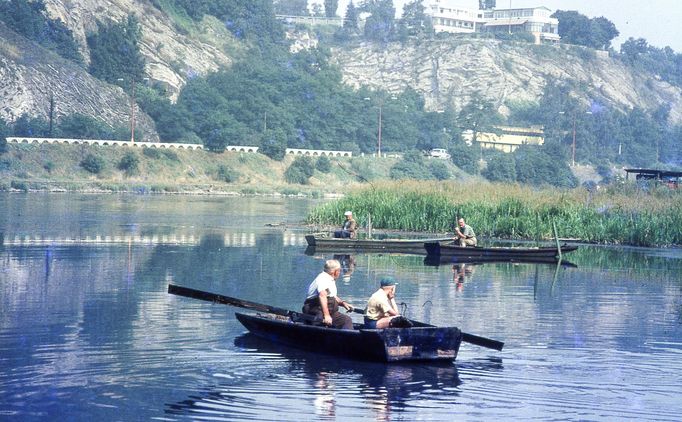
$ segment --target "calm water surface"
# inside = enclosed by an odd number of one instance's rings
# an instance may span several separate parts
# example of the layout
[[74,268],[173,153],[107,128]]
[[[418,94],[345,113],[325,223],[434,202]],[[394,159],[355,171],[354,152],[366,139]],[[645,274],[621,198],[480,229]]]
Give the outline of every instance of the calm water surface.
[[502,353],[463,343],[455,365],[387,365],[341,360],[284,348],[248,336],[234,316],[235,308],[167,295],[168,282],[298,310],[307,286],[331,254],[305,252],[304,228],[295,226],[315,201],[295,199],[90,195],[0,194],[0,418],[4,420],[224,420],[228,421],[373,420],[633,420],[680,421],[682,406],[682,251],[584,246],[566,257],[577,266],[486,263],[453,268],[452,264],[426,265],[422,256],[371,254],[342,255],[347,277],[338,281],[341,297],[362,306],[384,274],[398,278],[398,300],[406,303],[407,316],[440,325],[457,325],[465,331],[507,342]]

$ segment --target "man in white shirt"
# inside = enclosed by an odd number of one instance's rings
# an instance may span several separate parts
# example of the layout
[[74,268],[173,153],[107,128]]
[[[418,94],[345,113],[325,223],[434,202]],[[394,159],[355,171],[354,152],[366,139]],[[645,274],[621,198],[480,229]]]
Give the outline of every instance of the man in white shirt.
[[307,296],[301,311],[306,314],[314,315],[320,319],[324,325],[344,329],[353,329],[352,319],[347,315],[342,314],[339,310],[339,306],[343,307],[348,311],[353,311],[353,306],[342,300],[337,294],[336,280],[339,276],[341,272],[341,266],[339,261],[331,259],[325,262],[324,269],[312,282],[308,289]]

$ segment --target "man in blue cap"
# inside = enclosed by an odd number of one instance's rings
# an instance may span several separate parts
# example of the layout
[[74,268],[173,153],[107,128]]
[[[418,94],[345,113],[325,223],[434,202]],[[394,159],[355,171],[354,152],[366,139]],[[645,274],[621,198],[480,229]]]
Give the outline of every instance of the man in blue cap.
[[399,316],[398,308],[395,300],[396,282],[393,277],[387,276],[381,279],[380,284],[380,288],[372,295],[368,301],[364,317],[365,328],[370,329],[378,329],[389,328],[393,319]]

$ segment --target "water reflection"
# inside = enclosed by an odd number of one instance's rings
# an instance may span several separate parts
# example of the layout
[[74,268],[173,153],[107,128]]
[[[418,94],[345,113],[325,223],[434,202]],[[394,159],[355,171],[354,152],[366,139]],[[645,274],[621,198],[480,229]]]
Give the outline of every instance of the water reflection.
[[341,280],[345,285],[351,281],[351,277],[356,267],[356,257],[352,254],[334,254],[332,259],[338,260],[341,264],[342,273]]
[[[273,343],[248,333],[235,338],[234,343],[240,352],[234,360],[248,362],[255,367],[269,367],[269,393],[283,397],[289,393],[286,387],[297,386],[296,394],[308,399],[317,419],[333,420],[342,415],[348,416],[356,413],[367,416],[366,409],[370,408],[374,420],[390,421],[418,398],[455,403],[461,382],[456,364],[447,362],[421,363],[384,364],[341,359],[307,352]],[[166,405],[166,414],[186,417],[204,414],[210,409],[212,419],[229,420],[236,416],[234,412],[236,391],[247,387],[238,387],[230,382],[225,382],[183,401]],[[239,412],[239,419],[255,420],[263,418],[255,410],[251,413],[242,408]],[[345,397],[358,394],[362,397],[362,404],[353,404],[349,409]],[[492,371],[499,370],[502,365],[498,362],[491,362],[488,368]],[[299,420],[296,414],[287,413],[286,420]],[[486,365],[470,364],[481,369]],[[224,378],[233,378],[227,374]]]

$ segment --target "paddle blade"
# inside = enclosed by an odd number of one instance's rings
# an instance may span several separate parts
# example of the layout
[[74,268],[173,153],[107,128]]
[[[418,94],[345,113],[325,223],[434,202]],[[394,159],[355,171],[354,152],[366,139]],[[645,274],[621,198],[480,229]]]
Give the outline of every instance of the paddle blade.
[[495,340],[462,332],[462,341],[484,347],[501,351],[504,345],[504,343],[500,341]]

